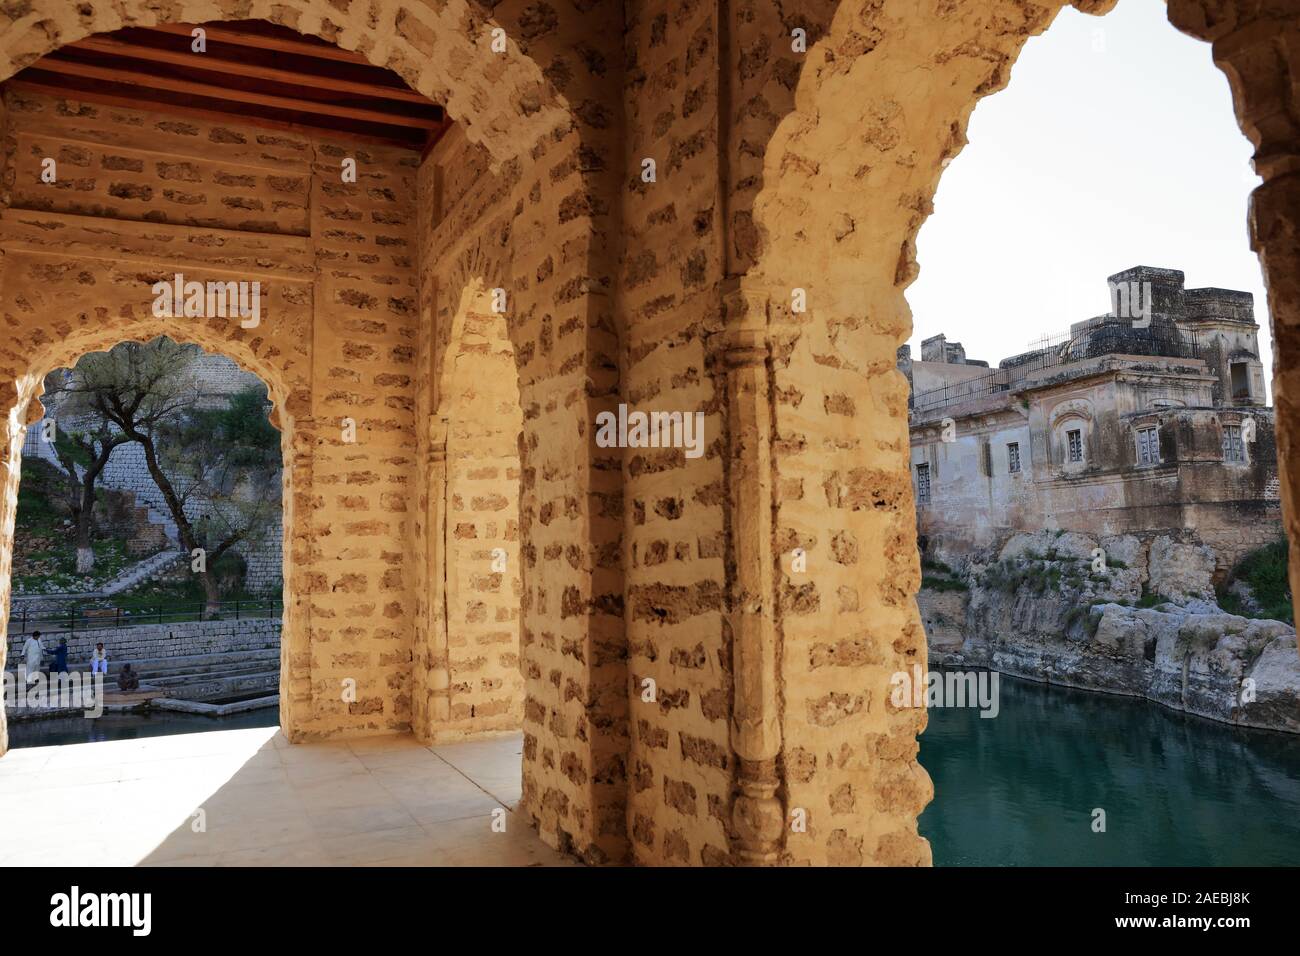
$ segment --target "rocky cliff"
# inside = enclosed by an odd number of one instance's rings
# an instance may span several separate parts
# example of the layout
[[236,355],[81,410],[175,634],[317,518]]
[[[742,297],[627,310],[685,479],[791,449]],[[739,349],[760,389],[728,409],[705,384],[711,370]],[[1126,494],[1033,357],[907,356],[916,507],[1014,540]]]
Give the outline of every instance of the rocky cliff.
[[1015,534],[1000,547],[957,558],[927,560],[924,584],[918,597],[933,662],[951,666],[974,665],[1033,680],[1151,699],[1172,708],[1237,725],[1300,733],[1300,664],[1294,628],[1280,621],[1254,619],[1227,613],[1216,604],[1213,581],[1215,554],[1191,533],[1093,538],[1075,533]]

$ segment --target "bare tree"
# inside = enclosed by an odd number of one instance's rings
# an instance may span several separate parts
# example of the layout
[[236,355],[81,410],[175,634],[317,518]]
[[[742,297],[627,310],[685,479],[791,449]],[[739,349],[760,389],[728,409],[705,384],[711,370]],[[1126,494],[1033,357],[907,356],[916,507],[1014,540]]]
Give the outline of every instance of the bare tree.
[[[215,569],[218,561],[238,543],[258,534],[279,510],[279,480],[271,478],[279,468],[278,435],[266,419],[265,399],[247,398],[217,410],[199,407],[199,389],[191,367],[199,349],[161,337],[148,343],[122,343],[108,352],[86,356],[78,364],[66,388],[143,449],[146,465],[177,528],[180,543],[194,558],[191,566],[203,587],[208,616],[218,611],[221,593]],[[201,502],[202,514],[193,520],[190,515]],[[250,414],[260,419],[260,424],[243,420]]]
[[97,500],[97,482],[114,450],[131,440],[66,388],[67,381],[66,370],[57,370],[47,375],[44,393],[50,406],[57,408],[57,417],[54,422],[52,449],[64,473],[68,506],[73,518],[77,573],[85,574],[93,570],[95,559],[92,543],[95,530],[94,508]]
[[215,571],[220,560],[241,542],[257,540],[273,525],[281,510],[281,466],[280,435],[268,420],[269,405],[265,388],[252,388],[228,397],[223,404],[213,408],[195,404],[160,424],[156,434],[162,461],[182,504],[193,500],[202,513],[192,526],[193,538],[204,551],[205,572],[201,575],[210,610],[220,595]]

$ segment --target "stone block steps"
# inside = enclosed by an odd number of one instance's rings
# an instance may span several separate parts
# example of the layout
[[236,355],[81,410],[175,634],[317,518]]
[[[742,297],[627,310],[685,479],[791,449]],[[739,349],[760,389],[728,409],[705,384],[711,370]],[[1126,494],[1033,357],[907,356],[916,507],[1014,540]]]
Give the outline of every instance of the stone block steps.
[[206,701],[256,693],[275,694],[279,686],[280,649],[276,646],[265,646],[244,650],[200,655],[110,662],[110,682],[114,682],[122,664],[129,663],[138,674],[142,683],[156,689],[171,698],[195,701]]
[[99,592],[106,596],[117,594],[127,590],[153,577],[174,563],[187,556],[185,550],[164,550],[125,569],[114,578],[102,586]]

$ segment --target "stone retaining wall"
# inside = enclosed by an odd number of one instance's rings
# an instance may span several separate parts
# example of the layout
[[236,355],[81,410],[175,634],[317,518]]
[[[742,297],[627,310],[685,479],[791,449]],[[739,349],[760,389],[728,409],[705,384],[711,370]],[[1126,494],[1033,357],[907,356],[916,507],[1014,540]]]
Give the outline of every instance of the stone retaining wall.
[[[68,634],[51,632],[42,636],[48,664],[60,637],[68,637],[70,665],[75,668],[87,667],[95,643],[104,642],[112,666],[125,661],[203,655],[279,646],[282,621],[278,616],[261,619],[230,620],[134,626],[115,630],[107,629]],[[21,661],[25,636],[15,635],[7,638],[10,667],[17,666]]]

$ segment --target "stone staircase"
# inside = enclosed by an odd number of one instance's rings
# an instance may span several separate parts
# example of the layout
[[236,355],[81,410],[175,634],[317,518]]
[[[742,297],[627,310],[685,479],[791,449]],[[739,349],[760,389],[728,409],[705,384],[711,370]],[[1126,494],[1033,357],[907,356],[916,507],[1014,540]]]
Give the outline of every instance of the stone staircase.
[[167,549],[126,568],[115,577],[103,585],[98,593],[104,596],[110,596],[127,590],[151,578],[172,564],[186,557],[188,553],[182,549]]
[[279,691],[280,651],[278,646],[270,645],[258,648],[193,656],[111,662],[110,682],[114,687],[121,664],[128,662],[139,675],[141,684],[156,689],[168,697],[191,701],[213,701],[234,697],[272,695]]
[[134,487],[132,488],[117,489],[132,495],[139,508],[143,510],[149,523],[161,528],[168,541],[176,544],[179,540],[179,531],[162,495],[155,489]]

